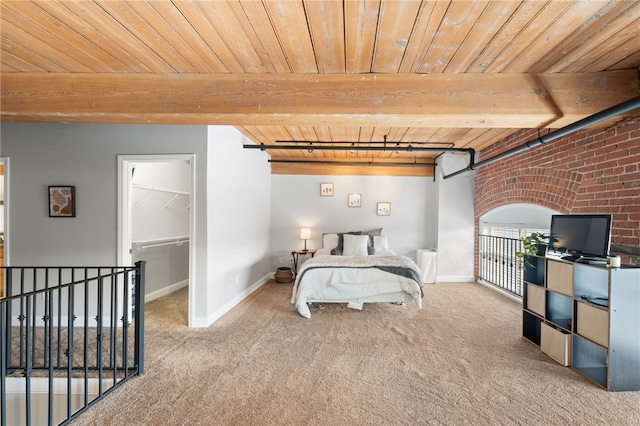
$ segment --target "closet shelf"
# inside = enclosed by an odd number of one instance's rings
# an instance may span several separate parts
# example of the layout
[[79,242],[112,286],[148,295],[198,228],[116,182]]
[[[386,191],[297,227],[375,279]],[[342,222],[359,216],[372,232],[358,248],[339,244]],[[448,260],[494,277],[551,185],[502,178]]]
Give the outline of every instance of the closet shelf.
[[[161,192],[169,193],[175,195],[162,207],[165,208],[181,195],[190,196],[190,192],[186,191],[169,188],[160,187],[140,184],[132,184],[133,188],[142,189],[147,191],[135,202],[136,207],[139,202],[140,202],[152,192],[154,191]],[[188,205],[186,208],[188,209]]]

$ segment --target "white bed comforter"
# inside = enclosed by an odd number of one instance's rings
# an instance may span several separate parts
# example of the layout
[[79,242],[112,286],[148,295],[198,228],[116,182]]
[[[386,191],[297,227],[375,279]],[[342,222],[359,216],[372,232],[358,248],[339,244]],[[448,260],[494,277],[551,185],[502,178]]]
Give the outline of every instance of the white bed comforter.
[[[308,260],[299,268],[293,288],[291,302],[303,317],[310,318],[310,311],[308,305],[308,300],[333,302],[353,300],[377,295],[404,292],[410,295],[417,307],[421,308],[422,291],[421,287],[422,277],[421,271],[411,259],[405,256],[392,255],[386,256],[335,256],[321,255]],[[407,268],[413,271],[418,278],[418,282],[411,278],[382,270],[376,266],[400,268]]]

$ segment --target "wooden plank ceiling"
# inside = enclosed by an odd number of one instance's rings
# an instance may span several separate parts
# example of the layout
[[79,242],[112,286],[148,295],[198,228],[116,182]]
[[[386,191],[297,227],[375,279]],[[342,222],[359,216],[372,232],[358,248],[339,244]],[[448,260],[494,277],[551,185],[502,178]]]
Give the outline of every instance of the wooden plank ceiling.
[[219,1],[176,0],[170,1],[60,0],[56,1],[0,1],[0,41],[1,117],[2,121],[118,123],[223,124],[235,125],[253,144],[263,144],[274,173],[432,175],[433,167],[385,166],[381,163],[435,163],[443,148],[480,150],[522,128],[558,128],[639,95],[640,1],[412,1],[361,0]]

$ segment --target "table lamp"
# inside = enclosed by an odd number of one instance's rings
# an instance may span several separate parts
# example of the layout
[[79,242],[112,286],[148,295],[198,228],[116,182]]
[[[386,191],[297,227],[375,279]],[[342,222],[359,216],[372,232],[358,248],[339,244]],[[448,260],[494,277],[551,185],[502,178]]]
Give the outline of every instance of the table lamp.
[[307,239],[308,241],[311,237],[311,232],[310,228],[301,228],[300,234],[300,238],[302,241],[303,239],[305,243],[304,247],[304,251],[307,251]]

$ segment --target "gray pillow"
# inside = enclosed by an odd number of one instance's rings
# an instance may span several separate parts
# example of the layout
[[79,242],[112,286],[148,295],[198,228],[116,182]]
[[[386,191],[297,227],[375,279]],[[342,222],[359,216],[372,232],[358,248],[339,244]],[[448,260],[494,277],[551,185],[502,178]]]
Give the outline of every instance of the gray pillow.
[[369,239],[367,245],[367,251],[369,255],[375,254],[375,248],[373,242],[373,237],[381,235],[383,228],[380,228],[369,231],[353,231],[346,233],[338,233],[338,245],[330,251],[332,255],[342,255],[343,249],[343,234],[360,235],[368,235]]
[[374,240],[373,236],[380,236],[382,231],[382,228],[381,228],[373,230],[364,232],[362,233],[365,234],[369,235],[369,240],[367,246],[368,254],[371,255],[375,254],[375,247],[373,242]]

